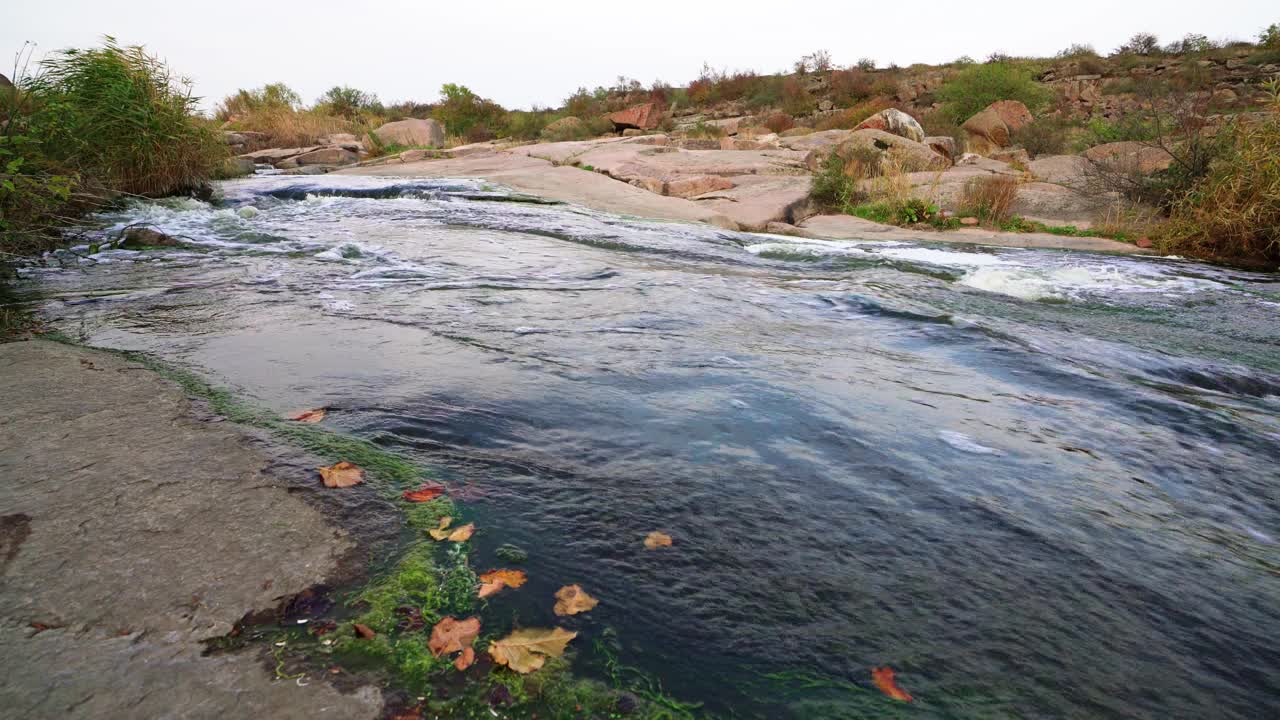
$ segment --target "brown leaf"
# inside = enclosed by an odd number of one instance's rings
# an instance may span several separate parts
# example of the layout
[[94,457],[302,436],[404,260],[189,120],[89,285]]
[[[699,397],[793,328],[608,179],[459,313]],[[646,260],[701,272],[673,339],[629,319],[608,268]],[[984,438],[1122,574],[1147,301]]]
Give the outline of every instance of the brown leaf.
[[598,600],[585,592],[580,585],[575,584],[563,587],[555,593],[557,601],[553,609],[556,614],[562,616],[576,614],[589,611],[598,604]]
[[471,645],[480,632],[481,625],[478,616],[459,621],[452,617],[446,617],[437,623],[433,628],[428,645],[434,656],[439,657],[444,654],[458,652]]
[[648,534],[644,540],[644,544],[647,549],[655,549],[661,547],[670,547],[673,543],[672,537],[660,531],[653,531]]
[[315,409],[301,411],[287,417],[287,419],[300,422],[309,423],[319,423],[326,417],[326,408],[317,408]]
[[871,670],[873,682],[884,694],[893,699],[905,702],[912,702],[914,698],[897,684],[894,677],[894,671],[888,667],[876,667]]
[[449,535],[447,539],[452,542],[464,542],[470,539],[474,532],[475,528],[474,524],[470,523],[454,529]]
[[427,502],[441,496],[445,490],[445,486],[438,483],[429,482],[421,485],[416,490],[407,490],[402,493],[403,500],[416,503]]
[[562,655],[568,642],[579,634],[558,627],[553,629],[526,628],[514,631],[505,638],[490,643],[488,652],[497,664],[506,666],[518,673],[530,673],[542,667],[548,657],[558,657]]
[[453,519],[448,516],[444,516],[439,519],[437,528],[427,530],[430,536],[437,541],[445,540],[450,535],[451,531],[447,530]]
[[343,461],[331,466],[318,468],[320,474],[326,487],[333,488],[344,488],[353,486],[363,482],[363,470],[349,462]]
[[354,631],[357,636],[363,639],[372,639],[376,637],[377,633],[365,624],[354,623],[353,626]]
[[475,661],[476,655],[472,646],[463,647],[462,653],[455,659],[454,666],[458,671],[463,671],[470,667]]
[[479,576],[481,583],[478,593],[478,598],[485,598],[497,593],[505,587],[518,588],[526,582],[527,577],[524,571],[503,569],[501,570],[492,570]]

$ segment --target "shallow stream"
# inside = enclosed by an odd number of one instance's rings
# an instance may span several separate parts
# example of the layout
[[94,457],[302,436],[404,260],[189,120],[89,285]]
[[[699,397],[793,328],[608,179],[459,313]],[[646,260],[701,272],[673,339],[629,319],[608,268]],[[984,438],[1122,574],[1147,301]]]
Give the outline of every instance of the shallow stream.
[[[1280,718],[1280,278],[1175,260],[967,246],[808,240],[621,218],[570,206],[542,204],[474,181],[275,176],[225,183],[219,202],[170,199],[105,215],[77,251],[24,270],[12,290],[62,331],[93,345],[152,352],[279,411],[328,405],[336,427],[413,456],[467,489],[480,518],[476,567],[502,566],[492,552],[505,542],[528,549],[530,583],[506,601],[524,625],[554,622],[544,597],[576,581],[602,602],[581,624],[585,638],[615,633],[625,662],[653,675],[674,697],[705,702],[708,712],[742,718],[874,717],[899,710],[918,717],[1166,718]],[[140,221],[186,239],[192,246],[139,252],[86,246]],[[917,702],[900,709],[871,689],[869,668],[890,665]],[[673,548],[646,552],[640,541],[652,529],[672,535]],[[592,652],[581,653],[581,672],[604,674]]]

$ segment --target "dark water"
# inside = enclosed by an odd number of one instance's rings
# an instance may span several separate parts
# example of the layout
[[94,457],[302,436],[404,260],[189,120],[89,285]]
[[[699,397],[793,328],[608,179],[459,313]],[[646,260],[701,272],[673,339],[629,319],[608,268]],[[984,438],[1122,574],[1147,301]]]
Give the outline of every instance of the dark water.
[[[611,217],[568,207],[511,202],[479,183],[333,178],[261,178],[227,185],[220,208],[191,201],[137,207],[102,221],[113,227],[144,220],[194,241],[201,251],[111,252],[28,270],[14,289],[64,331],[94,344],[155,352],[281,411],[328,404],[338,427],[416,456],[472,490],[481,528],[476,566],[498,565],[492,550],[509,541],[530,550],[530,583],[503,610],[528,625],[554,622],[541,598],[577,581],[603,602],[581,622],[584,672],[598,672],[590,642],[615,633],[626,661],[654,676],[674,695],[732,717],[861,717],[1280,718],[1280,278],[1176,261],[980,248],[805,241]],[[869,667],[889,664],[918,702],[903,709],[870,690]],[[639,541],[656,528],[676,538],[671,550],[646,552]]]

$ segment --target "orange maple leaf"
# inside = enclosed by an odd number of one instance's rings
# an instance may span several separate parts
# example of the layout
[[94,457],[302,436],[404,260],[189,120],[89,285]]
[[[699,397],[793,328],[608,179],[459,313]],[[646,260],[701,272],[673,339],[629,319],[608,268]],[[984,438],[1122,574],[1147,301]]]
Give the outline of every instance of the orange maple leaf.
[[896,683],[893,670],[888,667],[874,667],[871,671],[873,681],[877,688],[887,696],[893,699],[905,702],[913,702],[913,697]]

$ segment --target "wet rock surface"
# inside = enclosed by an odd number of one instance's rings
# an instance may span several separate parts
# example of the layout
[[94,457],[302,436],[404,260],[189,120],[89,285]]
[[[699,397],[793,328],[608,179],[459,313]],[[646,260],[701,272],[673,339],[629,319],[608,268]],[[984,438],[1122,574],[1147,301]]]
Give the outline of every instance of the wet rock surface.
[[[277,681],[254,651],[203,657],[204,641],[226,635],[247,614],[272,608],[340,571],[357,543],[274,476],[274,461],[260,443],[192,407],[179,388],[139,365],[115,355],[37,340],[0,345],[0,390],[8,401],[0,433],[0,503],[5,509],[0,525],[0,663],[0,703],[22,718],[153,717],[375,717],[382,704],[372,687],[347,695],[319,682],[302,687],[291,681]],[[174,696],[184,697],[179,715],[174,715]]]

